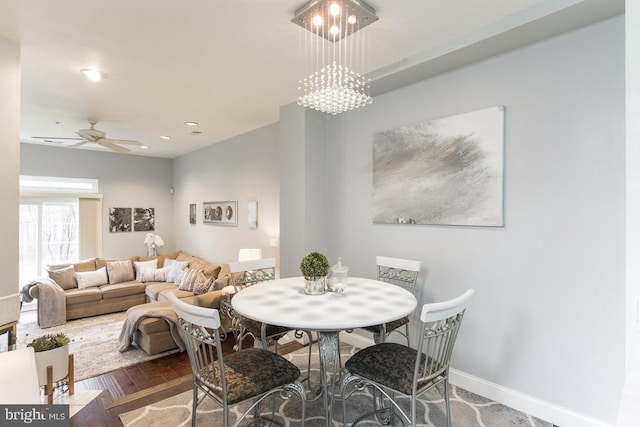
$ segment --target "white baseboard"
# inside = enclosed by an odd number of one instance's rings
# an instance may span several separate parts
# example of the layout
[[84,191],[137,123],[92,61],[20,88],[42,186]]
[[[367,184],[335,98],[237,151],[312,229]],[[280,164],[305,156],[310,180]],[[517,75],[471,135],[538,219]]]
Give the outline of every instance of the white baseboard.
[[[561,427],[614,427],[610,424],[575,412],[551,403],[502,386],[455,369],[450,369],[450,382],[466,390],[528,414]],[[367,347],[374,344],[372,339],[355,333],[340,332],[340,341],[347,343],[359,348]]]
[[455,385],[492,400],[546,421],[561,427],[614,427],[607,423],[570,410],[557,405],[502,386],[464,372],[453,369],[450,369],[450,382]]
[[368,347],[374,344],[373,339],[356,333],[349,333],[342,331],[339,336],[340,341],[351,345],[357,348],[363,348]]

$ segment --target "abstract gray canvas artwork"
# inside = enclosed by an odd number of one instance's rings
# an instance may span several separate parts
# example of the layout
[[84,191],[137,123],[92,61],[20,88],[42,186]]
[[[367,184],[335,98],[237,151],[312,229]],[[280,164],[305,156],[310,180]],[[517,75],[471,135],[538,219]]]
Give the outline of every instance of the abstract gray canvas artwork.
[[503,156],[504,134],[504,107],[498,106],[378,133],[374,135],[373,152],[373,223],[397,223],[484,226],[503,226]]

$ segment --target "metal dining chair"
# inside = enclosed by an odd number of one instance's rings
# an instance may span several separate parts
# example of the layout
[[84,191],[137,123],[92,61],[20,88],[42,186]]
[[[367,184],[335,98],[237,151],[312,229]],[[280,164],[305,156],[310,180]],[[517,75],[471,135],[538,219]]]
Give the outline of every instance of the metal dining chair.
[[[357,390],[361,390],[368,386],[373,387],[374,395],[379,392],[385,397],[380,402],[389,402],[389,406],[383,409],[382,404],[378,407],[374,397],[374,410],[360,417],[353,422],[352,427],[375,412],[381,417],[385,415],[384,423],[390,422],[395,415],[399,414],[412,426],[416,426],[416,402],[419,396],[432,388],[443,384],[447,425],[451,427],[451,418],[449,396],[449,369],[452,352],[465,311],[474,292],[470,288],[463,295],[448,301],[423,305],[421,314],[422,332],[416,349],[396,343],[381,343],[358,351],[345,364],[346,373],[342,381],[343,413],[343,424],[347,427],[346,412],[348,398]],[[410,405],[408,413],[398,402],[398,397],[409,397]],[[352,382],[355,388],[347,394],[347,388]]]
[[[421,268],[421,261],[410,260],[380,256],[376,258],[378,280],[390,283],[401,287],[409,291],[415,295],[417,279]],[[376,344],[385,342],[391,333],[395,332],[405,337],[408,346],[410,345],[409,330],[409,317],[406,316],[400,319],[380,325],[374,325],[362,328],[373,333],[374,341]]]
[[[229,270],[234,288],[236,293],[240,292],[246,287],[259,283],[275,279],[276,258],[263,259],[229,263]],[[275,340],[275,351],[277,354],[278,340],[291,330],[290,328],[263,323],[234,314],[234,326],[238,331],[236,339],[236,349],[241,351],[243,341],[247,335],[251,335],[254,339],[254,346],[267,349],[270,339]]]
[[[306,404],[305,390],[299,380],[300,372],[298,368],[282,356],[264,349],[253,348],[235,352],[223,357],[220,336],[220,319],[218,310],[195,306],[180,300],[172,293],[168,297],[178,317],[181,335],[187,350],[192,370],[193,382],[193,398],[191,420],[192,427],[196,426],[197,406],[208,396],[223,408],[223,427],[230,427],[229,415],[230,407],[246,402],[251,402],[246,409],[238,410],[240,414],[233,426],[238,426],[250,412],[254,412],[255,421],[266,417],[260,416],[260,403],[268,397],[278,395],[287,400],[293,395],[297,395],[301,402],[301,420],[304,427]],[[199,397],[199,390],[204,393]]]
[[[314,387],[311,381],[311,373],[312,335],[310,331],[294,331],[291,328],[268,324],[240,316],[234,313],[233,327],[237,329],[236,344],[233,349],[241,350],[243,341],[247,335],[251,335],[254,340],[254,347],[257,342],[259,348],[267,349],[270,340],[274,340],[274,351],[278,353],[278,341],[287,333],[293,331],[296,338],[300,338],[307,334],[309,350],[308,354],[307,375],[303,381],[308,381],[310,389]],[[275,279],[276,258],[263,259],[229,263],[229,269],[233,285],[236,293],[241,292],[245,287],[255,285],[255,284]]]

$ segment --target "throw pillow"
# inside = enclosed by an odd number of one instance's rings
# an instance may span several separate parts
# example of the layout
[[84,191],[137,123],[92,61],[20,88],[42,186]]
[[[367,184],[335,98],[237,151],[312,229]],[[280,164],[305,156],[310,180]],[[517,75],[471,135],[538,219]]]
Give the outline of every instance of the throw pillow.
[[121,282],[133,281],[135,278],[133,266],[131,260],[126,259],[128,260],[110,261],[106,263],[106,267],[110,284],[123,283]]
[[65,268],[52,270],[48,270],[48,274],[49,278],[56,282],[62,289],[68,289],[77,288],[78,286],[75,276],[75,270],[73,265]]
[[202,269],[185,269],[180,276],[180,280],[178,284],[180,290],[190,291],[194,291],[194,286],[198,277],[198,274],[202,273]]
[[177,279],[178,273],[187,268],[188,261],[180,261],[165,259],[164,266],[166,268],[170,268],[166,278],[166,282],[171,283],[178,283]]
[[169,268],[165,267],[166,268],[153,269],[155,268],[141,268],[141,281],[146,282],[165,282],[166,278]]
[[193,288],[193,294],[198,295],[203,294],[209,292],[210,289],[213,282],[213,278],[206,276],[202,270],[198,274],[195,280]]
[[133,263],[135,267],[136,275],[135,280],[139,282],[144,282],[144,280],[142,280],[142,275],[141,270],[145,268],[148,268],[157,269],[157,265],[158,259],[148,261],[140,262],[137,261]]
[[86,272],[76,272],[75,274],[79,289],[81,289],[103,285],[108,283],[108,279],[106,270],[105,266],[97,270]]

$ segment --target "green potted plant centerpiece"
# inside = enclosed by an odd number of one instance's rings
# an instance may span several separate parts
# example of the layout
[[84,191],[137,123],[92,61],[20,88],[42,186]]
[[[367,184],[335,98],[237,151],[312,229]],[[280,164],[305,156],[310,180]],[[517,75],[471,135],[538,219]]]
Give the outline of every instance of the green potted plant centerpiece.
[[[38,372],[39,384],[45,387],[45,394],[49,395],[52,391],[53,383],[69,376],[70,357],[69,356],[69,345],[70,339],[62,332],[57,334],[50,334],[38,337],[31,341],[27,346],[33,348],[35,353],[36,365]],[[47,371],[50,366],[52,369],[52,377],[48,378]]]
[[305,279],[305,293],[312,295],[316,295],[323,294],[326,289],[326,280],[330,267],[328,260],[324,254],[317,252],[311,252],[302,259],[300,266],[301,271]]

